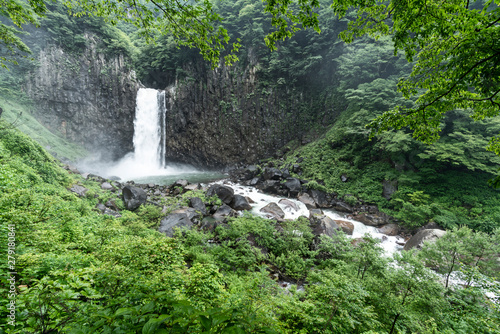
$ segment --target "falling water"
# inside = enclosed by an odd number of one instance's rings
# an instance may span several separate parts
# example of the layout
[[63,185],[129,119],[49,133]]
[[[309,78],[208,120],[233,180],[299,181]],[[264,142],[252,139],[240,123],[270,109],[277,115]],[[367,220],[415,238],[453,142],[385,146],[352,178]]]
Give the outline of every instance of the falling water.
[[136,113],[134,123],[134,135],[133,139],[134,149],[134,157],[137,163],[147,170],[155,171],[166,166],[164,161],[165,145],[164,126],[165,119],[164,94],[154,89],[143,89],[138,90],[136,104]]

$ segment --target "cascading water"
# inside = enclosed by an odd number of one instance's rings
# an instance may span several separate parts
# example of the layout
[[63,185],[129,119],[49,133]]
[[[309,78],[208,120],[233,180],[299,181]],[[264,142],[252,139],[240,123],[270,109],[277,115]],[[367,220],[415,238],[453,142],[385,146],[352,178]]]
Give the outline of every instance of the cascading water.
[[143,89],[138,90],[136,106],[136,114],[134,122],[134,135],[133,139],[134,149],[134,159],[137,167],[153,172],[165,167],[164,155],[165,153],[165,137],[164,133],[165,123],[165,115],[164,94],[154,89]]

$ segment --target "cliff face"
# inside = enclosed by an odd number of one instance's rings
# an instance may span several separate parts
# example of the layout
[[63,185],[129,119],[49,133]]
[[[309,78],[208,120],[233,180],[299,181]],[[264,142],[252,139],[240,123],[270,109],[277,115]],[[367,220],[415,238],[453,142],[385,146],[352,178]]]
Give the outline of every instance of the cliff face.
[[181,161],[203,166],[216,167],[245,163],[252,163],[262,158],[272,156],[288,142],[295,139],[304,142],[308,136],[317,135],[332,122],[339,112],[326,108],[324,102],[315,100],[317,96],[309,95],[300,89],[289,88],[284,85],[275,84],[266,86],[259,82],[258,73],[259,62],[254,58],[245,68],[235,67],[230,68],[223,66],[213,70],[207,69],[199,64],[191,64],[183,69],[188,73],[187,77],[166,89],[167,127],[167,160]]
[[103,160],[114,160],[133,150],[132,144],[136,94],[139,84],[135,78],[135,73],[127,67],[125,59],[121,56],[107,58],[97,50],[97,43],[94,36],[86,34],[87,46],[80,55],[67,54],[60,48],[51,45],[39,52],[38,61],[40,65],[36,71],[29,76],[26,86],[27,93],[35,101],[34,110],[34,116],[43,124],[53,132],[58,132],[71,141],[81,144],[91,151],[101,153]]

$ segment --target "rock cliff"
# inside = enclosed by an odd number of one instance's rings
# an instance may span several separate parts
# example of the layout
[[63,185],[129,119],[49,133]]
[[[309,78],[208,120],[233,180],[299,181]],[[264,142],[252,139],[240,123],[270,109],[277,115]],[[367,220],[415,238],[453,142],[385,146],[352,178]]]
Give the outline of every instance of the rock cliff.
[[28,77],[26,88],[27,93],[34,101],[34,116],[43,124],[53,132],[57,132],[69,140],[81,144],[91,151],[101,153],[103,160],[115,160],[132,150],[133,126],[135,111],[135,100],[139,84],[123,56],[106,57],[97,50],[97,38],[91,34],[85,34],[86,43],[87,47],[78,54],[65,53],[63,49],[52,45],[41,50],[38,56],[39,67]]

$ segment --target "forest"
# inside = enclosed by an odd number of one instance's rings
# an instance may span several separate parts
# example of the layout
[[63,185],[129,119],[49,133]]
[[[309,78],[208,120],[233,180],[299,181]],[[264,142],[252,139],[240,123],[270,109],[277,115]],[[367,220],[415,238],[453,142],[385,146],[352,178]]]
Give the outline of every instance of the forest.
[[[428,17],[419,13],[421,2],[411,2],[403,9],[393,2],[270,1],[266,2],[210,0],[180,3],[167,10],[175,2],[142,2],[128,12],[121,7],[133,2],[55,1],[6,1],[0,12],[0,195],[1,254],[0,333],[409,333],[500,333],[499,279],[500,215],[498,136],[500,128],[498,117],[498,5],[491,1],[427,2]],[[174,84],[187,87],[218,68],[227,68],[235,77],[256,68],[255,96],[276,95],[280,113],[298,132],[271,156],[263,156],[254,162],[261,178],[267,167],[290,171],[290,177],[305,180],[305,187],[330,194],[352,207],[373,206],[396,221],[408,236],[429,225],[447,231],[444,236],[419,248],[387,256],[377,239],[367,235],[356,242],[339,229],[332,236],[313,234],[313,216],[289,220],[266,219],[247,212],[229,217],[207,229],[202,220],[191,229],[177,229],[171,238],[157,231],[163,218],[199,198],[209,213],[224,205],[220,198],[208,195],[205,189],[171,188],[170,195],[128,211],[116,181],[108,180],[113,190],[104,189],[98,179],[72,172],[68,166],[89,154],[88,149],[41,125],[32,113],[37,103],[27,93],[26,84],[40,66],[39,54],[53,46],[76,59],[85,56],[94,35],[95,52],[107,60],[119,55],[143,85],[161,90]],[[218,107],[218,115],[230,124],[243,118],[243,103],[235,96],[228,96]],[[119,216],[102,214],[98,206],[112,202]],[[384,182],[396,185],[389,197],[382,192]],[[68,62],[60,65],[77,72],[82,64]],[[77,186],[86,187],[83,194],[68,190]],[[142,21],[128,13],[143,13]],[[293,116],[285,97],[293,101]],[[269,127],[284,132],[278,123]],[[98,76],[111,76],[102,69]]]

